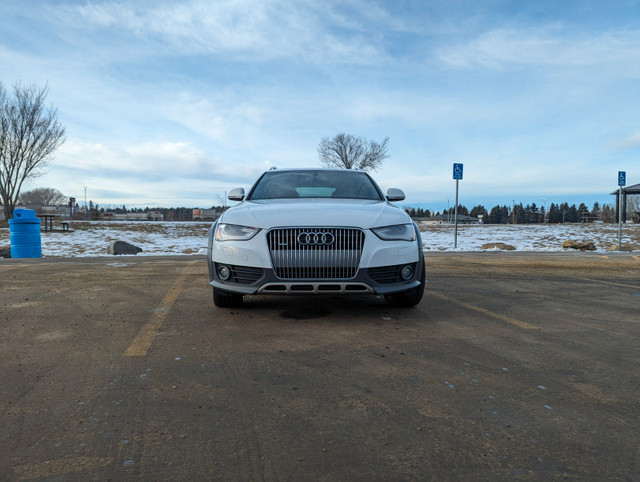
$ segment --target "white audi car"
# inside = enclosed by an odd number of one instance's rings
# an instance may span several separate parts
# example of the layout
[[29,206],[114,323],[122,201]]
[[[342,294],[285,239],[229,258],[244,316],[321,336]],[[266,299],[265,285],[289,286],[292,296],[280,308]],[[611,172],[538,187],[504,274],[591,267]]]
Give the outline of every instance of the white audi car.
[[229,200],[243,201],[226,211],[212,227],[209,234],[208,257],[210,280],[215,305],[222,307],[236,307],[241,305],[245,295],[266,294],[363,294],[384,295],[387,302],[395,306],[411,307],[419,303],[423,295],[425,280],[425,266],[420,232],[405,211],[389,202],[404,200],[404,193],[398,189],[389,189],[386,196],[366,172],[341,169],[274,169],[264,172],[247,194],[242,187],[229,192]]

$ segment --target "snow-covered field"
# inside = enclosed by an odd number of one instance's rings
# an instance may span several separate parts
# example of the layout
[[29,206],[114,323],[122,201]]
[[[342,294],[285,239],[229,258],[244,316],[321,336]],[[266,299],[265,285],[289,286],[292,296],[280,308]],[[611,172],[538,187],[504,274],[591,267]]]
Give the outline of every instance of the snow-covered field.
[[[126,222],[99,221],[95,222],[71,222],[71,232],[41,232],[43,257],[71,257],[107,255],[107,247],[114,241],[126,241],[142,248],[143,252],[138,255],[182,255],[205,254],[210,223],[180,222]],[[562,244],[565,240],[590,241],[594,243],[598,251],[608,251],[611,245],[618,245],[618,226],[610,224],[567,224],[563,225],[483,225],[458,227],[458,251],[480,251],[485,243],[504,243],[515,247],[517,251],[563,251]],[[422,226],[422,234],[425,251],[454,251],[454,226]],[[622,231],[622,244],[629,249],[640,252],[640,225],[625,224]],[[0,247],[8,247],[10,243],[9,228],[0,228]]]
[[[71,221],[69,232],[54,231],[41,233],[42,249],[43,257],[74,257],[107,255],[107,248],[113,241],[125,241],[140,247],[144,250],[137,256],[146,255],[181,255],[206,254],[206,248],[208,240],[208,231],[212,223],[176,222],[163,222],[83,221]],[[0,246],[10,246],[10,234],[9,229],[0,229]]]
[[[597,251],[609,251],[612,245],[618,246],[618,237],[619,229],[617,224],[569,224],[519,225],[480,225],[458,226],[457,251],[481,251],[483,245],[490,243],[503,243],[515,247],[517,251],[563,251],[563,242],[569,240],[593,242]],[[425,250],[439,250],[448,251],[454,249],[454,226],[423,226],[421,227]],[[623,249],[632,250],[640,250],[640,224],[624,224],[622,228],[622,241]]]

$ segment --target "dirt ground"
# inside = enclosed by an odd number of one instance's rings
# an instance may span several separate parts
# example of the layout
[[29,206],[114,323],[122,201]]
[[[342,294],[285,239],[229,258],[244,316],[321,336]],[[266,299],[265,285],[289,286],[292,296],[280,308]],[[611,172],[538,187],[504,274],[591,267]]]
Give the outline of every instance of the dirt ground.
[[131,257],[24,260],[0,260],[0,480],[204,480],[502,480],[601,479],[632,480],[640,478],[640,321],[640,257],[629,253],[596,254],[584,253],[431,253],[426,256],[429,282],[422,304],[412,309],[391,308],[377,297],[249,297],[242,309],[221,309],[213,306],[204,257]]

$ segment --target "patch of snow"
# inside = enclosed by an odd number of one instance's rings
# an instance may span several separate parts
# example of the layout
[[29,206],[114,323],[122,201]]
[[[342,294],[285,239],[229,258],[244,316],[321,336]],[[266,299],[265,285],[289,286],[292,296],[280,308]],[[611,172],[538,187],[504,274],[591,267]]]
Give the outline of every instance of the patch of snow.
[[[87,221],[71,221],[71,231],[67,232],[56,231],[50,232],[42,232],[41,237],[43,257],[70,257],[109,256],[106,249],[113,241],[125,241],[140,247],[143,251],[135,256],[164,255],[181,255],[206,254],[208,239],[208,233],[211,223],[178,222],[143,222]],[[10,246],[10,235],[9,228],[0,229],[0,246]],[[118,258],[128,258],[132,256],[122,255]]]
[[[503,243],[514,246],[517,251],[563,251],[562,242],[568,240],[593,241],[598,251],[608,251],[611,245],[618,245],[618,225],[594,223],[595,224],[560,224],[526,225],[472,225],[458,226],[457,251],[482,251],[482,245],[489,243]],[[421,226],[424,251],[454,251],[454,226],[446,225]],[[640,225],[634,224],[625,224],[622,230],[622,245],[634,245],[636,249],[640,249]]]

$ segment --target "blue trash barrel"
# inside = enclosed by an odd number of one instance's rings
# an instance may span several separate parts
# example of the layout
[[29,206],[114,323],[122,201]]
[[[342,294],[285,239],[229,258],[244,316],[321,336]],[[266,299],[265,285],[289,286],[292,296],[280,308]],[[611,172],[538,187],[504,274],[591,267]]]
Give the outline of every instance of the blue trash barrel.
[[11,249],[11,254],[12,258],[38,258],[42,257],[40,224],[40,219],[36,217],[34,210],[20,209],[14,209],[13,218],[9,220]]

